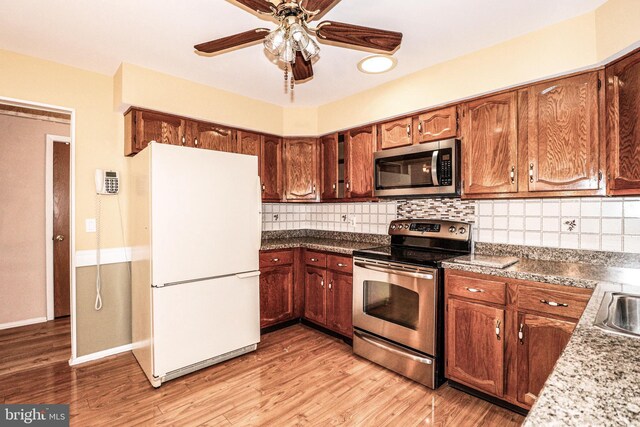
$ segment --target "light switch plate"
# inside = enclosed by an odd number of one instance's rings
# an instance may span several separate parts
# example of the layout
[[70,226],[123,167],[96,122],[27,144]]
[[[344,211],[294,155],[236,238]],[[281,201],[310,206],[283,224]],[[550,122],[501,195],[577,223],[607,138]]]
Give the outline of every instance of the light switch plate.
[[87,218],[89,219],[85,219],[85,231],[88,233],[92,233],[96,232],[96,219],[94,218]]

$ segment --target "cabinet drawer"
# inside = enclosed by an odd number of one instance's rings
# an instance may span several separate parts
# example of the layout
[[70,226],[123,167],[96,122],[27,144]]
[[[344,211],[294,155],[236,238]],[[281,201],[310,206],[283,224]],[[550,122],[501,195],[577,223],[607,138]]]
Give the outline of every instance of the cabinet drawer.
[[446,291],[448,295],[454,295],[475,300],[505,305],[506,285],[504,281],[485,279],[451,274],[447,276],[446,287]]
[[323,253],[311,251],[305,251],[304,260],[306,265],[315,266],[319,268],[326,268],[327,260],[327,255]]
[[277,265],[283,265],[292,264],[293,260],[293,250],[283,250],[281,251],[276,251],[260,252],[259,259],[260,268],[272,266]]
[[521,285],[518,290],[517,305],[519,310],[530,310],[574,319],[578,319],[582,314],[588,302],[590,296],[586,294],[578,294],[540,287],[526,286]]
[[339,256],[335,255],[327,255],[327,269],[349,273],[352,273],[353,267],[352,257]]

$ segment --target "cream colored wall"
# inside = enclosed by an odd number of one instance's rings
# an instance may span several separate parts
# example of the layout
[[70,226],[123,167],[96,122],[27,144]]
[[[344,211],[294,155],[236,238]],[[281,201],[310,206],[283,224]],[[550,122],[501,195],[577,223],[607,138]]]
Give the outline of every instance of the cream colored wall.
[[289,136],[319,136],[318,117],[318,108],[314,107],[309,108],[285,108],[283,112],[283,130],[282,135]]
[[45,184],[45,166],[46,134],[70,136],[70,125],[25,118],[0,115],[0,181],[0,248],[0,324],[10,323],[46,317],[45,212],[46,193]]
[[597,57],[599,61],[605,60],[632,45],[636,47],[640,45],[640,0],[610,0],[596,10]]
[[220,124],[251,130],[256,130],[279,135],[283,134],[283,110],[279,106],[256,100],[204,85],[133,65],[124,63],[118,70],[115,77],[115,88],[121,91],[114,96],[115,102],[119,102],[118,109],[123,112],[130,106],[142,107],[208,121],[213,121]]
[[321,134],[404,114],[499,89],[589,66],[597,61],[596,48],[595,13],[591,12],[578,17],[476,52],[442,63],[380,86],[319,107],[318,121]]

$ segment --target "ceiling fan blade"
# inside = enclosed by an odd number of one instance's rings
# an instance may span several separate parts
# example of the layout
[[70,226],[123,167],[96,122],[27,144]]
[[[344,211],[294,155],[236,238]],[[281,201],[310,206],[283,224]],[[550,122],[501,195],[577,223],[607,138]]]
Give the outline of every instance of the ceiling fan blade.
[[269,30],[264,28],[259,28],[254,30],[248,31],[230,36],[199,44],[193,47],[200,52],[207,53],[213,53],[240,46],[264,39],[264,38],[269,32]]
[[305,0],[302,4],[306,10],[313,13],[317,12],[317,14],[310,18],[308,21],[311,21],[317,17],[321,16],[330,9],[337,3],[341,0]]
[[296,52],[296,57],[295,62],[292,66],[292,70],[294,78],[296,82],[302,82],[312,77],[313,75],[313,69],[311,61],[307,61],[304,57],[301,52]]
[[337,22],[329,21],[323,21],[317,27],[317,35],[319,39],[340,43],[389,52],[393,51],[400,45],[403,36],[402,33],[365,27]]
[[272,11],[273,4],[267,0],[235,0],[236,2],[241,4],[254,11],[266,13],[271,13]]

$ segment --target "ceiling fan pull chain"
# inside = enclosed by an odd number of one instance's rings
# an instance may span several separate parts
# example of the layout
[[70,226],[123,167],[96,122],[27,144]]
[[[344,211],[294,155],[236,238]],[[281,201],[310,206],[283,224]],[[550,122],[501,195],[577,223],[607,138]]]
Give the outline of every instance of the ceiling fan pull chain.
[[288,82],[289,78],[288,73],[288,64],[285,64],[284,73],[284,90],[285,94],[288,93],[288,86],[289,86]]

